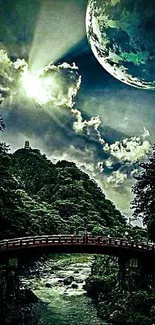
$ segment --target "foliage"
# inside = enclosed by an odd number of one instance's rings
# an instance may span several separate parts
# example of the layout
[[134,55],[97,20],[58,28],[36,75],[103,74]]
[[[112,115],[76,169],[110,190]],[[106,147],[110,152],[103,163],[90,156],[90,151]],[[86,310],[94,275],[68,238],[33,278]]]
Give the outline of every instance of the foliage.
[[122,289],[119,285],[118,276],[119,272],[118,261],[117,257],[104,256],[98,255],[95,259],[92,269],[91,276],[87,279],[86,284],[87,291],[96,301],[99,314],[104,320],[106,319],[108,323],[116,325],[137,325],[141,324],[146,325],[152,325],[155,321],[155,273],[151,263],[150,265],[150,270],[147,264],[141,265],[134,260],[130,260],[130,265],[127,266],[125,281]]
[[[155,293],[154,286],[155,288],[155,273],[152,264],[140,263],[140,264],[135,260],[130,260],[130,263],[126,261],[126,268],[125,277],[122,284],[119,278],[119,264],[118,257],[110,256],[96,255],[92,268],[90,277],[86,280],[86,287],[88,294],[95,298],[97,305],[99,315],[105,320],[106,319],[108,323],[116,325],[137,325],[141,324],[146,325],[151,325],[155,320],[155,301],[154,297]],[[147,241],[147,231],[137,226],[126,226],[125,229],[124,238],[129,239],[133,238],[138,242]]]
[[113,228],[125,229],[126,223],[125,219],[115,207],[113,203],[106,199],[104,194],[99,186],[84,173],[77,168],[75,164],[65,161],[60,161],[55,165],[43,155],[42,155],[38,149],[19,149],[13,154],[8,154],[8,147],[4,144],[0,144],[0,163],[1,167],[0,174],[0,238],[36,234],[69,233],[73,233],[77,232],[81,229],[86,229],[90,232],[94,231],[94,235],[102,229],[102,233],[106,229],[112,232]]
[[107,319],[110,323],[120,325],[151,325],[155,322],[154,303],[154,292],[150,293],[144,290],[136,290],[132,293],[119,291],[117,290],[113,290],[109,292],[101,295],[99,299],[99,307],[100,313],[99,311],[100,316]]
[[[3,149],[0,153],[0,207],[0,234],[1,238],[3,238],[13,236],[14,232],[14,229],[17,227],[16,231],[20,230],[21,232],[21,227],[23,226],[23,222],[20,218],[18,208],[22,203],[18,194],[17,191],[20,187],[19,183],[17,181],[12,175],[9,170],[10,163],[10,159],[8,155],[6,153]],[[22,215],[22,219],[24,219],[23,217]],[[18,223],[17,225],[17,221],[18,219]]]
[[0,131],[4,131],[5,129],[5,125],[1,116],[0,117]]
[[135,217],[140,216],[143,218],[143,224],[147,226],[149,235],[152,240],[155,240],[155,144],[153,147],[152,154],[149,158],[148,161],[140,164],[141,170],[141,171],[138,176],[135,176],[136,182],[133,188],[134,198],[133,202],[132,203],[132,207],[134,210],[134,215]]

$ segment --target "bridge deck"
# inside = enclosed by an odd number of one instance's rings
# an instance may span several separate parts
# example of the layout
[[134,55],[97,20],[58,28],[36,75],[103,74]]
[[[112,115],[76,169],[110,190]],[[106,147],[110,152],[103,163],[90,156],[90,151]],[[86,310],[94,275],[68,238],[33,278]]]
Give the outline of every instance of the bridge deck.
[[129,241],[122,239],[117,238],[84,236],[84,237],[72,235],[51,235],[38,236],[19,238],[4,240],[0,241],[0,259],[6,257],[10,257],[12,256],[17,257],[21,255],[27,254],[44,253],[66,252],[73,253],[84,253],[103,254],[128,257],[131,258],[147,258],[155,260],[155,248],[154,244],[142,243],[137,243],[132,240]]

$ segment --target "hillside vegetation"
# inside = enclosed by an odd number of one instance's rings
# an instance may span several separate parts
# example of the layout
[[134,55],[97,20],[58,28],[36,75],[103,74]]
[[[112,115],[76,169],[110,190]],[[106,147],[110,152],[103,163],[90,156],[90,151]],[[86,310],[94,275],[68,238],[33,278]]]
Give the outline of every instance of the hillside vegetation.
[[37,234],[68,233],[73,233],[86,228],[89,232],[96,233],[103,233],[108,230],[112,229],[117,233],[118,229],[123,233],[126,223],[125,219],[110,200],[106,199],[104,193],[94,180],[93,180],[86,174],[77,168],[75,164],[65,161],[60,161],[55,165],[43,155],[42,155],[38,149],[20,149],[12,154],[8,154],[8,149],[5,144],[1,144],[0,151],[0,237],[5,238]]

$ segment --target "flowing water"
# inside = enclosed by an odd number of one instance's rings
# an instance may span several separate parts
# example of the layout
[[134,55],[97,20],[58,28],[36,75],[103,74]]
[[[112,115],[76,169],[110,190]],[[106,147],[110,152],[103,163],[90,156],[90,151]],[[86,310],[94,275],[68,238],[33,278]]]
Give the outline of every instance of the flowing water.
[[[82,263],[69,257],[62,259],[52,260],[46,264],[41,264],[38,268],[36,273],[33,271],[31,276],[27,277],[20,277],[20,287],[28,288],[39,298],[37,303],[33,303],[15,307],[11,314],[12,320],[5,315],[6,320],[3,324],[14,325],[81,325],[107,325],[104,321],[97,316],[97,311],[93,300],[87,296],[85,289],[85,280],[89,275],[91,270],[92,258],[87,256],[87,261],[82,262]],[[20,307],[23,311],[18,314]]]
[[82,263],[73,261],[75,262],[70,261],[69,265],[65,266],[64,265],[65,260],[62,261],[62,264],[59,264],[59,262],[55,262],[54,266],[54,270],[50,273],[45,274],[43,272],[40,279],[32,279],[29,284],[36,296],[40,298],[40,300],[46,303],[42,309],[41,315],[40,319],[44,325],[105,325],[106,323],[97,316],[97,312],[96,308],[92,299],[88,297],[84,288],[86,278],[89,276],[91,269],[92,259],[93,258],[89,257],[87,262]]

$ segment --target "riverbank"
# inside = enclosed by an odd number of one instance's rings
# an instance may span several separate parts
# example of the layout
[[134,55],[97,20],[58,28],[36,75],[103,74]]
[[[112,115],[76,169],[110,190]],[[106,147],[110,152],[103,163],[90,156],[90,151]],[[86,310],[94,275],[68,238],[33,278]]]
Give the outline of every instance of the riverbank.
[[84,255],[70,254],[52,255],[49,259],[42,257],[40,261],[34,262],[28,266],[24,266],[24,270],[17,278],[10,276],[7,289],[4,282],[1,292],[5,292],[3,303],[0,307],[1,316],[0,323],[10,325],[14,324],[25,325],[109,325],[155,325],[155,283],[153,274],[147,274],[143,277],[143,281],[140,281],[140,268],[137,269],[136,263],[133,262],[130,277],[131,282],[129,287],[128,277],[121,285],[121,289],[118,279],[118,272],[117,257]]
[[153,273],[148,274],[144,272],[142,277],[142,270],[134,261],[130,271],[130,276],[126,277],[124,283],[120,285],[118,278],[118,271],[117,260],[109,257],[97,256],[92,267],[92,273],[86,281],[86,288],[89,295],[91,297],[96,301],[96,305],[98,310],[98,314],[101,318],[114,325],[154,325],[155,321],[155,274]]

